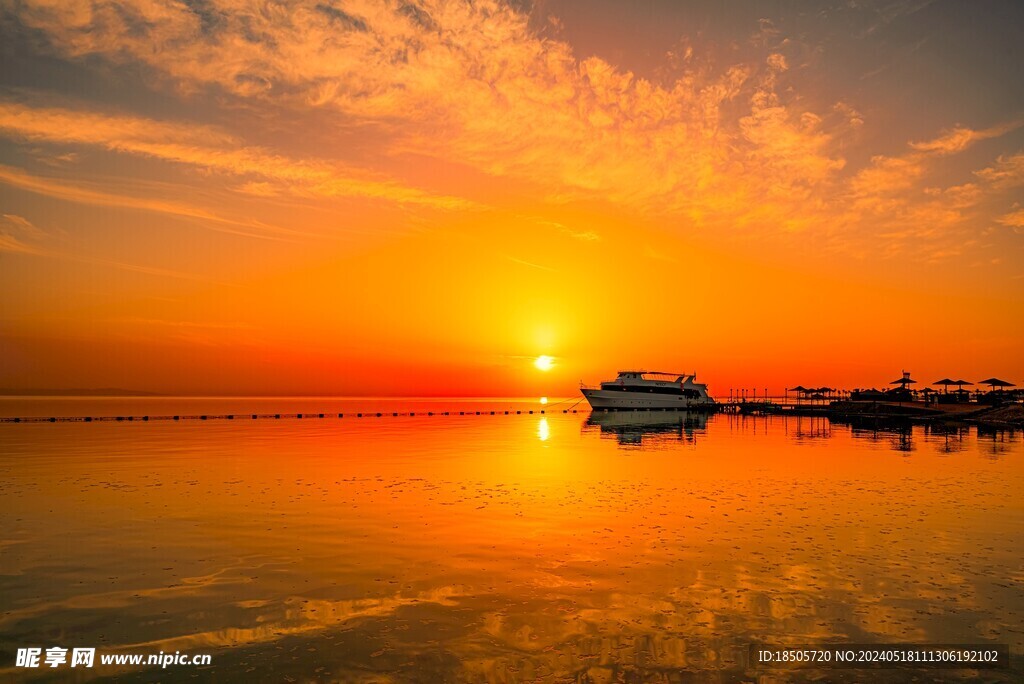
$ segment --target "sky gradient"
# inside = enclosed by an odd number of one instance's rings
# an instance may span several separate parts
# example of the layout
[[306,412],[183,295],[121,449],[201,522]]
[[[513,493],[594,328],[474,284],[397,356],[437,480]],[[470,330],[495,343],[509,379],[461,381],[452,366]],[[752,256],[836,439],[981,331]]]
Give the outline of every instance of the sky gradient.
[[[785,385],[881,386],[906,369],[925,382],[944,377],[1024,379],[1024,7],[1014,2],[719,3],[715,2],[340,2],[1,0],[0,5],[0,388],[116,387],[184,394],[568,395],[627,366],[697,372],[717,395],[739,386],[780,391]],[[532,366],[541,354],[556,358],[549,373]]]

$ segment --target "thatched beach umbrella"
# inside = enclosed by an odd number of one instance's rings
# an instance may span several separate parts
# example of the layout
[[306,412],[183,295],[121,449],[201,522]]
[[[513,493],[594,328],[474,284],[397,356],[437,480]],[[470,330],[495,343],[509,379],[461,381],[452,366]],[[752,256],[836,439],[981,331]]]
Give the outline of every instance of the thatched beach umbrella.
[[[809,390],[801,385],[797,385],[796,387],[792,388],[786,388],[786,399],[788,403],[788,392],[793,391],[797,392],[801,395],[806,395]],[[798,397],[798,404],[800,397]]]
[[957,384],[957,381],[947,378],[945,378],[938,381],[931,383],[934,385],[940,385],[944,387],[944,393],[948,391],[948,386]]
[[904,397],[909,395],[909,390],[908,385],[918,382],[910,378],[910,373],[906,371],[903,371],[903,377],[890,383],[891,384],[901,386],[900,391],[896,395],[901,405]]
[[816,394],[815,395],[823,399],[824,399],[830,395],[835,389],[827,386],[821,386],[823,387],[816,388],[812,391]]
[[996,387],[1002,388],[1007,387],[1014,387],[1016,384],[1008,382],[993,377],[985,380],[979,381],[979,384],[989,385],[994,391]]
[[953,384],[957,384],[958,386],[958,391],[962,391],[963,386],[966,385],[972,385],[972,387],[974,383],[960,379],[955,381]]

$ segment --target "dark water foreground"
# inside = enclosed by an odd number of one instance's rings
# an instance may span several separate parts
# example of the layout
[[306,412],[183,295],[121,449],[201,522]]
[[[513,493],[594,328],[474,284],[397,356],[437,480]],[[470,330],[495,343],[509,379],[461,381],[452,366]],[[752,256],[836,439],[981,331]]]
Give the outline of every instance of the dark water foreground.
[[[1,425],[0,441],[0,679],[137,681],[555,682],[1020,681],[1024,675],[1024,443],[1019,432],[833,425],[824,419],[648,414],[545,414],[311,420]],[[762,670],[745,662],[748,643],[804,644],[821,641],[856,642],[1008,643],[1016,659],[1012,670]],[[212,655],[210,666],[54,668],[16,668],[17,648],[95,646],[97,654],[180,653]],[[268,406],[251,400],[150,400],[138,413],[261,412]],[[280,412],[354,411],[354,404],[321,400],[277,400]],[[61,400],[62,406],[17,406],[17,413],[82,409],[90,400]],[[529,407],[506,402],[430,405],[434,409]],[[87,409],[97,415],[126,408],[108,399]],[[408,407],[409,402],[364,404],[367,410]]]

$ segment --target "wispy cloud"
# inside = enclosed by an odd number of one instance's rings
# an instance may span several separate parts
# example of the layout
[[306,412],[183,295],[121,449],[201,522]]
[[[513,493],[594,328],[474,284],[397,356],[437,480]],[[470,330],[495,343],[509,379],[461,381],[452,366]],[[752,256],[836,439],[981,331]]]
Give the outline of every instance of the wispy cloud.
[[593,242],[598,241],[602,238],[598,233],[592,230],[579,229],[570,227],[557,221],[553,221],[536,217],[530,219],[535,223],[546,228],[550,228],[569,237],[585,242]]
[[218,283],[222,285],[230,284],[197,274],[133,263],[118,260],[80,254],[63,251],[48,243],[48,239],[53,237],[53,233],[60,235],[62,231],[43,231],[26,218],[11,214],[2,214],[0,218],[0,253],[4,252],[89,264],[153,276],[196,281]]
[[[273,181],[278,189],[300,195],[327,197],[360,197],[446,209],[471,207],[472,203],[460,198],[436,195],[389,180],[366,178],[365,172],[320,162],[290,159],[258,147],[244,146],[232,136],[209,127],[155,121],[151,119],[49,107],[34,107],[16,102],[0,102],[0,131],[29,141],[99,146],[112,151],[143,156],[236,176],[253,176]],[[274,189],[272,185],[264,184],[264,194]]]
[[678,259],[654,248],[648,244],[644,244],[644,255],[651,259],[668,263],[678,263]]
[[236,220],[224,217],[198,207],[178,202],[153,198],[137,197],[92,189],[82,185],[34,175],[15,168],[0,165],[0,182],[27,191],[66,201],[90,205],[126,208],[163,213],[202,221],[206,227],[229,233],[260,238],[280,238],[301,234],[294,231],[275,227],[261,222]]
[[202,346],[238,349],[240,345],[251,346],[265,341],[260,337],[261,329],[249,323],[234,321],[200,321],[172,320],[148,317],[128,316],[109,319],[105,321],[117,328],[127,328],[135,339],[162,342],[173,341]]
[[[907,145],[912,151],[896,157],[879,155],[872,158],[870,165],[857,173],[850,181],[850,188],[857,197],[875,197],[900,193],[917,184],[933,167],[938,158],[961,152],[978,141],[1002,136],[1021,127],[1024,122],[1015,121],[981,130],[959,127],[937,138],[922,142],[911,142]],[[1005,162],[1001,160],[999,169],[987,169],[976,173],[990,181],[1007,178],[1024,169],[1024,165],[1012,159]]]
[[862,32],[861,37],[870,35],[888,26],[895,21],[905,16],[918,12],[932,4],[935,0],[896,0],[891,2],[885,2],[875,5],[874,14],[874,19],[866,29]]
[[552,272],[556,272],[557,270],[551,267],[535,263],[514,257],[509,255],[505,255],[505,258],[514,263],[534,269]]
[[1024,184],[1024,152],[1019,152],[1008,157],[1001,156],[994,165],[975,172],[978,177],[998,188],[1005,189],[1019,186]]
[[44,255],[58,259],[117,269],[156,277],[210,283],[226,286],[233,286],[232,283],[200,274],[186,272],[174,269],[170,269],[98,257],[62,252],[50,251]]
[[962,151],[977,141],[1000,137],[1024,125],[1024,121],[1014,121],[982,130],[975,130],[965,127],[959,126],[939,137],[929,141],[919,142],[911,142],[910,147],[916,150],[941,154],[950,154]]
[[[160,81],[190,95],[209,92],[232,103],[258,104],[263,115],[280,123],[326,113],[339,125],[372,128],[381,157],[391,162],[410,154],[464,166],[493,179],[515,179],[548,203],[580,200],[616,203],[642,213],[683,217],[689,230],[778,237],[814,231],[835,249],[867,254],[877,236],[890,238],[882,254],[916,253],[945,254],[963,235],[983,199],[1014,185],[1021,176],[1019,154],[978,172],[973,190],[963,179],[946,188],[932,179],[939,161],[1021,128],[1020,118],[985,128],[958,125],[935,137],[910,140],[903,152],[868,155],[871,160],[851,169],[847,143],[862,133],[867,117],[846,99],[814,106],[796,88],[799,62],[786,52],[794,47],[769,21],[751,40],[762,52],[758,59],[736,60],[719,69],[694,58],[690,46],[660,81],[646,79],[596,56],[581,58],[566,41],[535,30],[528,15],[498,0],[467,2],[432,0],[398,4],[359,0],[342,3],[306,2],[273,12],[241,0],[212,0],[200,10],[192,4],[155,4],[140,0],[64,3],[25,0],[16,11],[19,22],[48,38],[52,49],[68,59],[98,56],[115,63],[143,64]],[[286,194],[307,198],[353,197],[450,210],[473,208],[468,200],[412,187],[360,165],[290,157],[243,141],[217,128],[9,103],[0,105],[0,129],[25,140],[96,146],[233,176],[233,189],[252,198]],[[878,13],[876,27],[921,9],[926,3],[895,3]],[[597,236],[591,231],[573,231],[581,241]]]
[[[388,122],[390,154],[409,152],[457,161],[496,176],[509,176],[546,185],[553,197],[596,195],[650,210],[686,210],[700,215],[737,210],[738,201],[820,183],[844,165],[826,149],[834,133],[774,95],[778,75],[789,67],[783,54],[771,53],[762,64],[740,64],[716,74],[702,67],[682,71],[674,82],[661,86],[595,57],[577,59],[568,43],[539,37],[530,27],[528,16],[501,2],[464,3],[439,0],[398,6],[374,2],[300,4],[287,13],[258,12],[245,3],[220,0],[201,13],[186,5],[154,6],[143,2],[84,3],[76,7],[28,2],[19,14],[22,21],[50,36],[54,49],[72,57],[99,54],[117,62],[128,59],[145,64],[187,91],[212,87],[237,98],[261,101],[267,108],[330,109],[353,122]],[[405,202],[459,204],[452,198],[433,198],[414,191],[357,179],[325,179],[322,169],[270,157],[258,149],[213,155],[169,140],[122,140],[118,143],[133,152],[303,183],[315,193],[378,196]],[[746,97],[751,105],[741,121],[724,118],[722,110]],[[219,17],[215,27],[204,21],[205,13]]]
[[3,213],[0,217],[0,252],[31,254],[40,254],[40,249],[37,244],[46,234],[25,218],[17,215]]
[[981,207],[1024,178],[1024,156],[999,159],[995,166],[975,171],[972,176],[979,181],[944,187],[928,184],[936,170],[947,157],[963,152],[978,141],[1001,137],[1020,128],[1023,122],[1016,120],[984,129],[976,130],[960,126],[932,140],[908,143],[909,151],[897,156],[878,155],[848,180],[839,212],[833,216],[834,223],[851,231],[859,229],[884,240],[884,250],[874,250],[884,256],[916,256],[926,261],[939,261],[960,255],[977,243],[977,237],[995,218],[982,216]]
[[1024,209],[1017,209],[1017,210],[1001,216],[996,219],[996,222],[1002,225],[1010,227],[1020,233],[1024,234]]

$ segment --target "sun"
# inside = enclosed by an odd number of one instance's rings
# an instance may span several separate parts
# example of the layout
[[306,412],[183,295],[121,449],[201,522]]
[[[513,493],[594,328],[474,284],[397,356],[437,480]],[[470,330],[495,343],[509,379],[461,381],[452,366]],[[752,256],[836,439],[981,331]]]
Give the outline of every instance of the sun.
[[546,355],[541,355],[535,359],[534,366],[539,370],[545,372],[550,371],[554,365],[554,358]]

